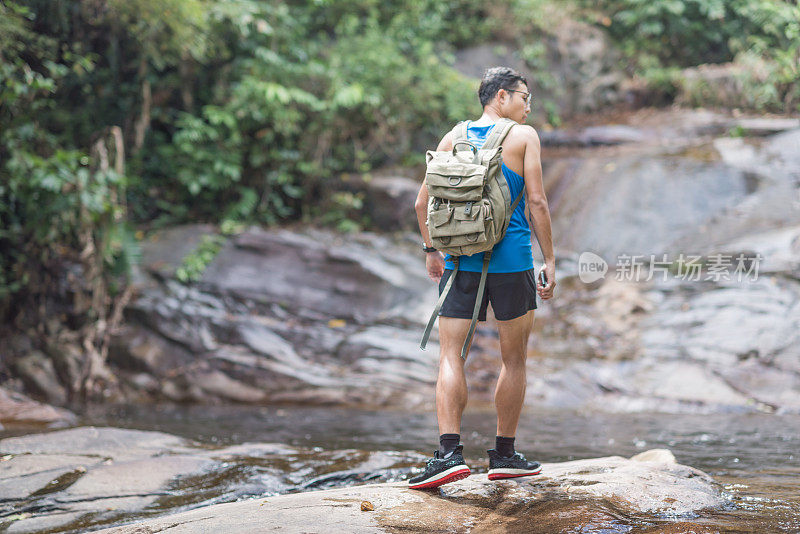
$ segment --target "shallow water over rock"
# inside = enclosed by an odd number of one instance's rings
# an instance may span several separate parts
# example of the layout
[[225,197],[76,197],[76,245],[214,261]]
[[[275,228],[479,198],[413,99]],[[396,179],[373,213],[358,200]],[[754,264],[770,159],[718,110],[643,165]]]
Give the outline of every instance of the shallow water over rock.
[[[180,407],[164,406],[153,409],[98,409],[83,416],[81,424],[113,425],[148,430],[165,430],[197,442],[189,445],[167,434],[157,434],[146,440],[129,441],[123,430],[83,444],[64,434],[58,440],[26,438],[4,453],[14,456],[0,464],[24,461],[23,449],[49,456],[53,467],[37,462],[31,469],[48,472],[37,484],[32,479],[28,496],[4,497],[0,519],[19,533],[43,528],[24,530],[40,513],[54,521],[52,533],[90,525],[108,525],[197,506],[300,491],[329,489],[357,484],[400,481],[434,449],[437,435],[434,414],[328,408]],[[705,471],[720,483],[726,505],[686,517],[648,519],[586,497],[573,502],[533,504],[524,512],[553,518],[561,514],[585,517],[593,532],[684,532],[689,525],[722,532],[796,532],[800,527],[800,499],[795,488],[800,469],[800,417],[759,414],[721,415],[608,414],[561,411],[540,413],[524,411],[517,439],[518,448],[530,457],[549,463],[610,456],[630,457],[650,449],[671,449],[679,462]],[[137,455],[170,464],[146,490],[105,496],[120,500],[98,515],[98,500],[88,498],[87,487],[102,488],[103,473],[111,474],[112,465],[102,465],[110,458],[118,464]],[[486,472],[486,449],[493,446],[494,414],[480,406],[470,406],[461,432],[467,460],[475,473]],[[55,451],[75,446],[73,454],[55,457]],[[180,456],[179,462],[163,459],[164,450]],[[32,514],[24,521],[10,521],[18,513]],[[163,476],[180,474],[163,488]],[[60,481],[42,493],[50,478]],[[98,468],[92,480],[84,478]],[[118,452],[111,450],[127,442]]]

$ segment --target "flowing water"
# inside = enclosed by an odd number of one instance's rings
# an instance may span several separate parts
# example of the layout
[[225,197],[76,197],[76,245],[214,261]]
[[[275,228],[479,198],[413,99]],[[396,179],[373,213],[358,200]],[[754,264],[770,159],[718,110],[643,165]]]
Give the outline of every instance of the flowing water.
[[[327,488],[365,482],[405,479],[411,467],[418,464],[437,446],[437,431],[434,414],[330,408],[281,407],[164,407],[95,409],[84,415],[81,424],[158,430],[182,436],[213,447],[248,442],[284,443],[298,450],[279,462],[274,459],[233,466],[173,488],[173,498],[162,501],[161,510],[302,490]],[[730,504],[721,510],[701,512],[697,517],[685,518],[671,530],[668,519],[654,525],[640,518],[619,517],[614,525],[580,532],[630,532],[645,525],[647,532],[683,532],[686,522],[718,532],[800,532],[800,417],[759,414],[683,415],[552,412],[537,413],[530,410],[523,412],[517,439],[518,449],[543,463],[612,455],[629,456],[653,448],[669,448],[680,462],[706,471],[721,484]],[[494,415],[483,408],[469,407],[465,416],[461,434],[467,460],[476,472],[486,471],[485,449],[493,447]],[[282,473],[281,484],[265,473]]]

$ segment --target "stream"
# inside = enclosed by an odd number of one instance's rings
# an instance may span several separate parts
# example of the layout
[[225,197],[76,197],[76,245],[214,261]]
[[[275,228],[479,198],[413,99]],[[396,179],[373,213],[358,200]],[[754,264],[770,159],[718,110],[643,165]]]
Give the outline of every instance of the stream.
[[[437,430],[434,413],[359,410],[346,408],[207,406],[183,407],[173,405],[150,407],[96,407],[83,414],[79,424],[162,431],[188,438],[206,446],[219,447],[251,442],[282,443],[299,452],[287,453],[286,462],[254,462],[250,465],[237,465],[172,488],[171,497],[161,500],[160,510],[148,510],[142,517],[174,509],[303,490],[324,489],[360,483],[401,480],[436,447]],[[797,484],[800,473],[800,416],[756,414],[679,415],[654,414],[613,414],[563,411],[535,412],[524,410],[517,438],[518,449],[541,462],[558,462],[584,458],[618,455],[628,457],[648,449],[669,448],[680,462],[710,473],[722,486],[729,503],[723,510],[705,511],[691,521],[721,532],[800,532],[800,495]],[[462,434],[466,459],[475,472],[486,472],[486,449],[493,446],[494,414],[483,406],[470,406],[465,413]],[[628,532],[644,523],[639,518],[620,518],[616,532]],[[267,469],[273,474],[277,468],[288,482],[276,485],[274,476],[266,476]],[[4,431],[0,438],[25,433]],[[364,469],[374,463],[374,470]]]

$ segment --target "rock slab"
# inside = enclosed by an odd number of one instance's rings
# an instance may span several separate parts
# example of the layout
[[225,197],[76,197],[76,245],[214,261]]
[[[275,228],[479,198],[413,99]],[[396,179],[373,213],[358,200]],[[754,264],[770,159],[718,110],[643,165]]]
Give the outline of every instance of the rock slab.
[[639,521],[674,522],[693,514],[698,510],[720,506],[725,502],[711,477],[693,468],[677,464],[668,450],[651,450],[631,458],[611,457],[543,465],[543,475],[492,483],[483,473],[429,492],[409,490],[406,483],[377,484],[281,496],[210,506],[142,522],[100,531],[111,534],[146,534],[167,531],[176,534],[184,533],[317,532],[470,532],[503,532],[514,531],[537,532],[576,532],[588,521],[611,528]]
[[0,430],[3,426],[24,425],[48,425],[69,424],[75,421],[75,415],[68,411],[35,401],[19,393],[0,388]]

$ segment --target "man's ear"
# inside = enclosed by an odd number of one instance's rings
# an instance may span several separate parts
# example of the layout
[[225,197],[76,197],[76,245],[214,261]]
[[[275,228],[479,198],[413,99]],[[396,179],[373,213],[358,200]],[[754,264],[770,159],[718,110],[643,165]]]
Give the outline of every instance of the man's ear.
[[499,89],[497,94],[496,97],[497,99],[499,104],[503,104],[505,99],[508,95],[508,93],[506,90],[501,88],[502,89]]

